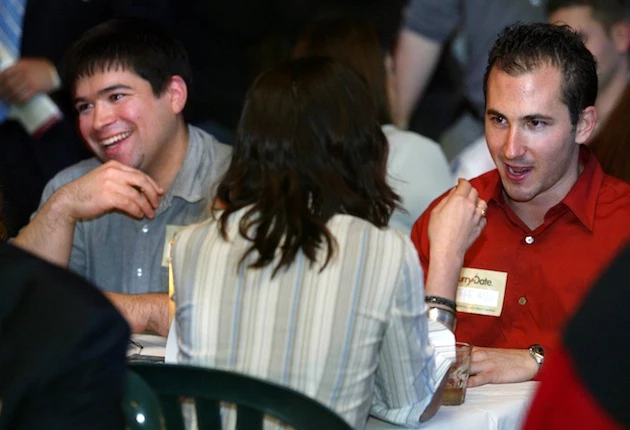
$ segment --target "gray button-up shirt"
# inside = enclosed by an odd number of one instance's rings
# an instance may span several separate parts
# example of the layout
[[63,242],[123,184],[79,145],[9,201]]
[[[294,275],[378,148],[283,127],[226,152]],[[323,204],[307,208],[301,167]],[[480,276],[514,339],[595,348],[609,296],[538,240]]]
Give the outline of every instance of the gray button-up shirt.
[[[88,279],[103,291],[133,294],[155,292],[168,292],[168,269],[165,263],[165,246],[168,253],[168,234],[178,227],[185,226],[207,218],[213,200],[216,184],[229,165],[231,150],[229,146],[220,143],[210,135],[195,127],[189,125],[189,145],[183,164],[170,188],[162,198],[154,219],[137,220],[124,214],[112,212],[93,219],[78,222],[75,228],[69,269]],[[76,164],[60,172],[47,185],[43,193],[41,205],[50,197],[53,192],[65,184],[80,177],[102,164],[98,159],[92,158]]]

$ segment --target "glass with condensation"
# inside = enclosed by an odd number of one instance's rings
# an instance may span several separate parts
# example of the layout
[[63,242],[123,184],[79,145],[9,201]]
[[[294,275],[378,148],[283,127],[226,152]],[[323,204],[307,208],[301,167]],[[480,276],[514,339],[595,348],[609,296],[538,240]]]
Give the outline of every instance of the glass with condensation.
[[456,360],[449,370],[447,377],[447,384],[441,401],[441,405],[450,406],[460,405],[464,403],[465,399],[467,385],[469,376],[471,351],[472,347],[470,344],[462,342],[456,342]]

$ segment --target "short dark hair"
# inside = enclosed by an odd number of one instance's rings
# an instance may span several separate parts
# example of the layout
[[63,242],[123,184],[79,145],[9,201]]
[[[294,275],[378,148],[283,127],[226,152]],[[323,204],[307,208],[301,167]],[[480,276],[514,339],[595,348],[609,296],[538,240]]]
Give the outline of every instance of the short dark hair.
[[385,57],[375,29],[367,21],[353,17],[341,17],[324,19],[317,21],[309,26],[301,36],[294,50],[294,57],[309,56],[329,56],[352,68],[364,78],[376,104],[380,124],[388,124],[392,122],[386,84]]
[[83,77],[91,76],[96,73],[119,69],[128,70],[149,82],[155,95],[162,95],[171,77],[177,75],[181,77],[189,87],[193,83],[187,53],[182,44],[160,25],[152,21],[139,18],[126,18],[109,20],[88,30],[73,44],[66,54],[64,61],[63,74],[64,80],[68,86],[74,89],[77,80]]
[[607,32],[610,32],[614,24],[620,21],[626,20],[630,20],[630,0],[548,0],[546,10],[548,16],[562,8],[584,6],[592,8],[592,15],[595,20],[600,23]]
[[249,206],[240,222],[239,233],[253,244],[241,258],[240,265],[250,253],[257,251],[257,258],[249,267],[260,268],[271,263],[279,250],[281,257],[274,270],[274,276],[282,266],[289,267],[300,250],[314,264],[319,249],[323,244],[328,249],[322,271],[334,252],[335,239],[325,225],[334,214],[349,214],[366,220],[378,227],[385,227],[399,199],[386,182],[388,144],[377,120],[373,102],[363,80],[352,70],[328,57],[307,57],[280,64],[261,74],[248,91],[238,128],[231,163],[218,188],[218,197],[227,207],[218,220],[222,235],[226,238],[228,217],[237,210]]
[[563,76],[561,91],[562,102],[568,107],[572,124],[576,125],[580,114],[586,107],[594,105],[597,95],[598,81],[596,70],[596,61],[591,53],[584,44],[578,33],[566,25],[556,25],[545,23],[537,23],[525,24],[518,23],[507,27],[501,32],[490,51],[488,62],[484,78],[484,93],[487,101],[488,78],[492,69],[496,68],[511,75],[518,75],[530,72],[546,65],[551,65],[559,69]]

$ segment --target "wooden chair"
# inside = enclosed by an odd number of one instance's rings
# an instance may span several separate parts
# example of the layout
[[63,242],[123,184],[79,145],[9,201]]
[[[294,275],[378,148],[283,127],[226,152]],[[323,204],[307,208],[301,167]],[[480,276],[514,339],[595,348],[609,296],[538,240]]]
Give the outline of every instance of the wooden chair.
[[333,411],[315,400],[287,387],[234,372],[180,365],[133,363],[129,367],[144,379],[158,395],[168,430],[184,430],[184,425],[180,397],[194,397],[198,425],[200,430],[222,429],[220,410],[220,402],[235,403],[237,411],[237,426],[239,430],[262,429],[264,416],[269,415],[299,430],[351,430],[350,426]]

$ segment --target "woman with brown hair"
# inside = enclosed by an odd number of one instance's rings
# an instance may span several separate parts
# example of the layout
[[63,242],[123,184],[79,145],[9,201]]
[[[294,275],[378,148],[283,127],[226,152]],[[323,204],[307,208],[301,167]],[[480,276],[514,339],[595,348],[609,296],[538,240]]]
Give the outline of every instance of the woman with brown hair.
[[[433,312],[445,325],[428,319],[423,290],[423,277],[416,252],[407,236],[386,226],[399,198],[385,181],[388,143],[380,128],[372,98],[359,75],[329,58],[311,57],[282,64],[260,75],[248,92],[237,133],[232,161],[217,191],[226,209],[214,211],[213,218],[179,232],[172,253],[180,363],[234,370],[290,386],[334,409],[354,428],[363,428],[369,413],[402,425],[414,426],[434,413],[439,396],[435,395],[453,357],[452,322],[448,309]],[[484,227],[483,203],[469,184],[463,181],[434,213],[432,251],[439,255],[427,278],[435,294],[453,301],[459,270],[444,264],[464,252]]]

